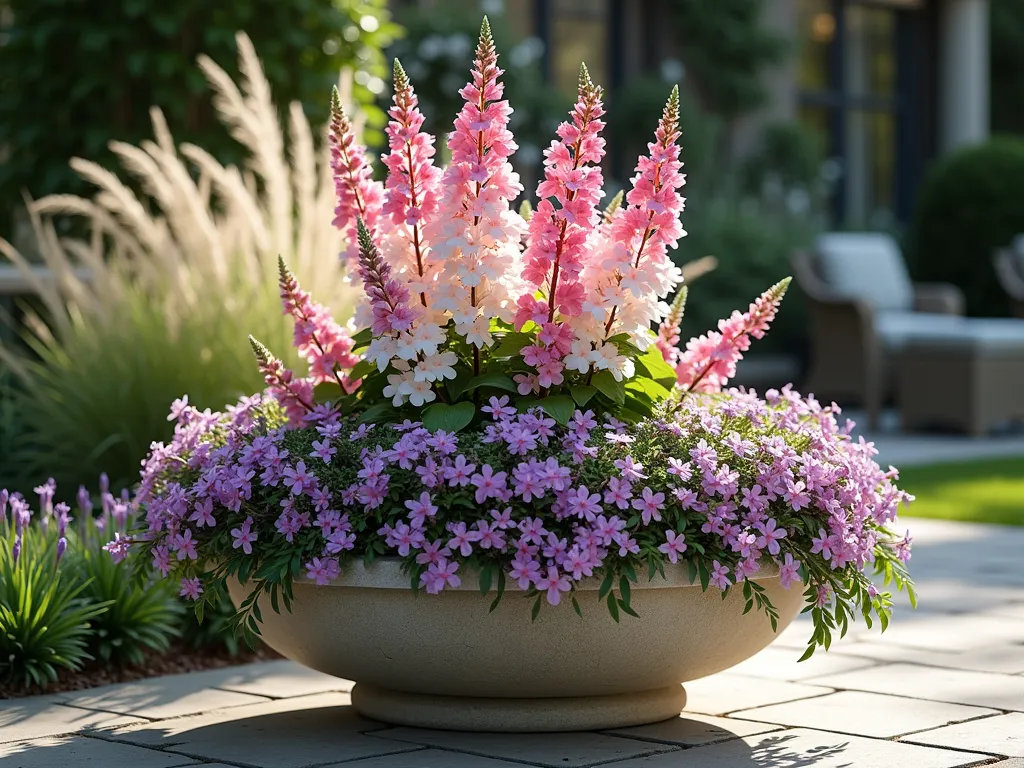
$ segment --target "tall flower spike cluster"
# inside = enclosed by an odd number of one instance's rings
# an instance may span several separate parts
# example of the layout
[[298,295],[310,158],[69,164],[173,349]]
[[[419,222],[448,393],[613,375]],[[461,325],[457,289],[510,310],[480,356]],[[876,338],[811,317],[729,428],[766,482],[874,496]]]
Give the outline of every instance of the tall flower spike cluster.
[[718,392],[736,374],[736,365],[750,345],[750,337],[758,339],[763,337],[774,318],[791,280],[787,277],[767,290],[751,304],[745,314],[735,310],[730,317],[719,321],[719,329],[692,339],[687,343],[686,350],[674,363],[680,385],[687,391]]
[[639,158],[631,188],[625,198],[626,205],[611,215],[602,258],[595,258],[584,276],[589,292],[597,296],[588,304],[583,322],[577,323],[576,334],[581,341],[599,349],[606,340],[620,333],[628,334],[630,341],[644,351],[650,343],[649,327],[664,316],[667,308],[659,298],[670,293],[682,281],[682,272],[671,262],[667,248],[676,248],[678,240],[685,234],[679,223],[684,201],[679,191],[685,182],[680,159],[679,94],[677,87],[672,90],[655,134],[655,140],[648,144],[648,155]]
[[571,113],[571,121],[560,124],[557,131],[560,140],[554,141],[545,152],[545,179],[538,185],[537,194],[540,201],[530,223],[529,239],[525,254],[525,278],[535,288],[544,292],[545,302],[522,300],[516,324],[522,326],[528,319],[540,324],[554,321],[556,317],[569,318],[581,314],[584,291],[579,279],[586,260],[587,239],[598,220],[597,204],[602,195],[603,178],[599,165],[604,155],[604,140],[599,134],[605,123],[599,119],[604,113],[601,88],[593,84],[585,65],[581,67],[577,101]]
[[357,220],[361,218],[368,228],[375,229],[382,210],[383,186],[372,179],[372,168],[368,159],[366,149],[357,141],[353,125],[343,110],[338,89],[334,88],[332,92],[328,133],[332,168],[338,202],[335,212],[334,225],[345,232],[349,244],[344,256],[347,264],[353,266],[358,258]]
[[396,59],[394,63],[394,104],[388,113],[391,119],[386,129],[390,152],[382,159],[388,171],[385,187],[384,215],[389,217],[394,229],[390,228],[383,238],[384,255],[399,274],[403,276],[412,294],[417,295],[423,308],[428,305],[427,294],[432,293],[437,271],[436,266],[427,262],[427,244],[424,232],[424,222],[434,217],[439,204],[441,172],[433,163],[435,153],[433,137],[421,130],[425,118],[417,107],[418,99],[401,63]]
[[574,348],[575,335],[570,321],[582,314],[586,293],[580,277],[589,255],[588,240],[599,219],[597,205],[602,195],[603,178],[599,165],[604,155],[604,140],[599,134],[604,125],[601,87],[594,85],[584,64],[581,68],[577,102],[571,112],[571,121],[560,124],[557,131],[559,138],[545,150],[545,179],[538,185],[537,194],[540,201],[531,221],[525,256],[525,280],[541,295],[524,294],[519,298],[515,322],[520,330],[530,320],[542,327],[537,343],[523,349],[524,359],[538,370],[537,375],[519,374],[516,379],[521,394],[527,394],[564,383],[565,356]]
[[298,377],[277,358],[260,342],[250,335],[249,340],[266,384],[268,393],[280,403],[291,423],[300,424],[313,409],[313,383],[311,379]]
[[301,289],[297,280],[287,267],[282,257],[279,257],[279,287],[284,313],[292,317],[294,324],[293,343],[298,352],[308,361],[310,376],[314,385],[325,382],[336,382],[346,392],[353,392],[357,385],[341,372],[355,366],[360,359],[352,353],[354,343],[347,331],[334,321],[328,310],[320,304],[313,301],[309,293]]
[[681,353],[678,347],[680,340],[681,325],[684,314],[688,291],[687,286],[681,286],[670,307],[669,311],[659,326],[656,345],[667,363],[674,368],[678,364]]
[[432,248],[431,260],[443,266],[436,290],[436,306],[451,314],[457,331],[475,348],[475,367],[479,367],[479,350],[492,344],[491,318],[512,322],[515,302],[522,290],[520,244],[527,225],[509,206],[523,188],[508,159],[518,148],[507,126],[512,109],[503,97],[504,87],[489,24],[485,17],[476,51],[470,81],[459,91],[464,100],[447,143],[452,158],[443,175],[445,195],[437,218],[426,227]]

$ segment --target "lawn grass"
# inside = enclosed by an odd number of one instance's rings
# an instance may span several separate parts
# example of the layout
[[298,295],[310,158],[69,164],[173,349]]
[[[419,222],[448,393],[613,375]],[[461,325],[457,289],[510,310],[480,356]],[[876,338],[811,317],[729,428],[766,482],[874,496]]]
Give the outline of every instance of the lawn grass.
[[1024,457],[1003,459],[993,459],[960,463],[948,463],[906,468],[900,471],[899,485],[918,498],[902,514],[906,516],[1007,524],[1024,526]]

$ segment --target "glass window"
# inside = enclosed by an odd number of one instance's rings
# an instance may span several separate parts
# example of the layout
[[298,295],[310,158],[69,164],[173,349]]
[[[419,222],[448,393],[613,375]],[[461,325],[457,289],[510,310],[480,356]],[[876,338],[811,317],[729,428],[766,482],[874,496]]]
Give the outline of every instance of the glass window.
[[895,13],[890,9],[859,5],[849,5],[845,8],[844,53],[844,89],[847,94],[858,96],[871,96],[892,97],[895,91]]
[[609,84],[607,72],[608,0],[555,0],[551,5],[551,73],[553,82],[559,90],[571,94],[576,92],[581,61],[586,63],[594,82],[607,88]]
[[800,0],[798,7],[799,73],[799,85],[806,90],[823,91],[829,89],[829,63],[828,59],[829,47],[835,38],[836,30],[836,19],[832,12],[832,0]]
[[846,201],[846,224],[859,227],[882,228],[892,224],[894,181],[895,129],[893,113],[887,112],[872,112],[861,110],[848,110],[845,125],[844,177],[843,181]]

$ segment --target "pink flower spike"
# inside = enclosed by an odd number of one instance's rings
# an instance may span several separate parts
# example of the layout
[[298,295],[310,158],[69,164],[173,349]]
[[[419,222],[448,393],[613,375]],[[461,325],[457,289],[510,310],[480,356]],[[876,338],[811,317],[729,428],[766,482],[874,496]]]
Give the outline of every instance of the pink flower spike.
[[736,365],[750,345],[750,337],[761,339],[776,314],[792,278],[786,278],[767,290],[750,305],[746,313],[734,312],[731,318],[719,321],[719,330],[691,339],[676,364],[678,382],[686,391],[719,392],[735,374]]
[[372,168],[367,158],[367,149],[356,141],[355,130],[342,107],[338,90],[334,87],[331,98],[328,141],[330,145],[331,163],[338,202],[335,211],[334,225],[345,233],[349,244],[345,256],[350,265],[355,263],[358,252],[357,221],[361,219],[369,230],[375,231],[381,210],[383,195],[383,186],[372,179]]
[[382,160],[388,169],[383,212],[401,232],[408,232],[407,241],[411,261],[410,267],[416,270],[413,280],[421,289],[417,292],[422,306],[427,307],[427,295],[423,288],[426,281],[426,242],[422,221],[433,218],[439,205],[441,170],[433,165],[434,138],[421,130],[425,118],[417,107],[418,100],[407,75],[399,60],[395,58],[393,107],[387,112],[391,119],[386,129],[390,151]]
[[523,275],[529,284],[545,292],[547,299],[547,322],[554,322],[557,315],[566,318],[576,317],[582,311],[580,275],[585,266],[587,237],[598,222],[597,207],[603,182],[600,164],[604,154],[604,140],[599,135],[604,123],[600,118],[604,113],[601,88],[593,84],[586,67],[581,66],[577,101],[571,112],[571,122],[562,122],[557,132],[560,139],[544,151],[545,179],[538,185],[537,196],[540,201],[530,223],[528,242],[524,255],[525,267]]

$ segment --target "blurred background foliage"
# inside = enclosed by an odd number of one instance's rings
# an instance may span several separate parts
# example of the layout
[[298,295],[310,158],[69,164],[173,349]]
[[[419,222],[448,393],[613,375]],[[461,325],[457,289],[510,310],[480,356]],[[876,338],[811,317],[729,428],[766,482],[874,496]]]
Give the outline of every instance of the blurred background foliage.
[[161,107],[176,138],[199,145],[223,162],[239,162],[244,156],[219,126],[206,83],[194,62],[201,52],[223,67],[231,67],[237,56],[235,33],[244,29],[264,60],[266,75],[281,106],[297,99],[315,125],[326,120],[329,91],[344,66],[358,72],[353,95],[367,116],[370,139],[380,143],[385,116],[376,103],[389,74],[383,50],[401,31],[390,19],[385,0],[173,0],[0,0],[0,26],[6,41],[0,47],[0,136],[6,149],[0,160],[0,233],[7,234],[12,214],[20,207],[23,190],[37,198],[50,193],[83,193],[87,188],[66,163],[72,156],[85,157],[109,166],[115,161],[107,146],[112,139],[136,144],[150,135],[149,108],[154,105]]

